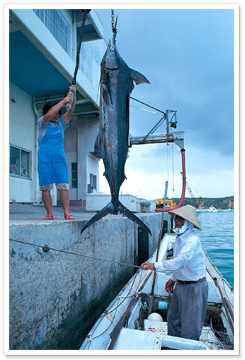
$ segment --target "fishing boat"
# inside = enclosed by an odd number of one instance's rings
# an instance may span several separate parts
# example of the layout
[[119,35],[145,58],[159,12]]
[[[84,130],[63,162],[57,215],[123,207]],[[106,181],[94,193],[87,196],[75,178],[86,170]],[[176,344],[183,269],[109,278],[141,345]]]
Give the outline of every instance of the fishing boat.
[[217,210],[212,204],[210,207],[205,209],[201,209],[197,208],[196,211],[199,212],[217,212],[220,210]]
[[[172,336],[168,335],[167,314],[172,294],[168,294],[165,290],[165,284],[169,278],[169,274],[162,273],[149,270],[139,269],[124,287],[99,318],[94,325],[81,346],[79,350],[134,350],[138,351],[153,350],[157,350],[161,351],[168,350],[234,350],[234,295],[233,290],[226,280],[214,265],[203,248],[207,275],[207,279],[209,288],[207,312],[205,321],[199,341]],[[169,260],[172,256],[174,243],[176,235],[172,233],[168,233],[164,235],[158,250],[158,261]],[[156,262],[157,250],[148,261],[151,262]]]
[[208,210],[208,212],[217,212],[218,210],[212,205],[211,205]]

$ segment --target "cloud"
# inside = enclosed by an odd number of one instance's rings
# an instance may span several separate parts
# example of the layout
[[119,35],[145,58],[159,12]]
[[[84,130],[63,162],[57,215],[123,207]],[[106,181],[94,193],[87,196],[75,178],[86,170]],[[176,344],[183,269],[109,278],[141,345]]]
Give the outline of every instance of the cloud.
[[[114,13],[119,15],[118,20],[117,46],[120,54],[129,66],[145,75],[150,80],[150,85],[136,85],[131,96],[163,111],[170,110],[177,110],[177,131],[184,131],[184,141],[186,149],[187,175],[196,186],[202,196],[224,196],[233,194],[234,174],[234,27],[233,19],[234,13],[232,9],[195,9],[181,10],[173,9],[169,10],[157,9],[142,10],[116,9]],[[167,177],[171,178],[171,156],[164,153],[164,144],[145,146],[133,146],[126,164],[126,174],[129,180],[124,182],[121,190],[135,193],[142,188],[142,194],[146,194],[148,199],[156,197],[163,192],[162,185]],[[130,133],[134,136],[146,135],[156,124],[161,119],[161,114],[154,114],[138,108],[150,109],[131,100],[130,115]],[[104,23],[108,40],[111,36],[110,17],[110,10],[104,10],[102,20],[106,19]],[[176,174],[181,172],[181,167],[179,151],[176,147]],[[181,194],[181,177],[175,181],[176,193]],[[166,126],[165,121],[155,133],[166,133]]]
[[[126,162],[125,173],[127,178],[124,182],[121,188],[122,193],[126,194],[137,195],[150,200],[162,197],[164,192],[164,185],[167,180],[169,183],[168,197],[180,197],[182,190],[182,170],[180,150],[174,145],[158,144],[156,145],[135,145],[130,151],[130,155]],[[222,156],[216,151],[211,151],[207,152],[199,147],[187,147],[185,154],[186,170],[187,181],[195,190],[194,197],[222,197],[234,195],[234,179],[233,158]],[[103,169],[103,164],[101,160],[100,165],[100,191],[110,193],[106,179],[102,177]],[[188,190],[185,196],[190,197]]]

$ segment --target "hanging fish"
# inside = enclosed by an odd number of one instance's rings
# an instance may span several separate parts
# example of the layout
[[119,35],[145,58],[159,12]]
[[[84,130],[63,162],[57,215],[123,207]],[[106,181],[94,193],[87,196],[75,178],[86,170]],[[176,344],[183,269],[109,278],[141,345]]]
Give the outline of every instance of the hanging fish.
[[130,96],[135,84],[149,83],[145,76],[136,71],[129,68],[120,56],[115,43],[116,33],[116,29],[114,29],[114,33],[112,41],[108,46],[101,63],[100,94],[99,131],[94,148],[94,154],[103,159],[104,166],[105,170],[104,174],[109,184],[111,195],[111,202],[101,210],[86,223],[81,232],[100,219],[109,214],[115,214],[122,213],[147,231],[151,234],[151,232],[145,224],[119,201],[119,192],[122,184],[126,177],[124,170],[128,152],[129,124],[129,104]]

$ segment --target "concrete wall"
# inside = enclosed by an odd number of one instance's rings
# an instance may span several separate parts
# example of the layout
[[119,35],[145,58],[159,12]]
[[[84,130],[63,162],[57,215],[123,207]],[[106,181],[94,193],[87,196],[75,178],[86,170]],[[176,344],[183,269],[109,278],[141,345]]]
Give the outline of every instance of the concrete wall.
[[[86,157],[86,162],[87,176],[87,184],[91,184],[91,188],[93,184],[91,182],[90,175],[92,175],[96,176],[96,185],[93,189],[93,191],[98,193],[99,191],[99,160],[90,153],[88,153]],[[88,185],[87,186],[87,193],[88,191]]]
[[[10,241],[9,250],[9,299],[10,349],[28,350],[35,349],[78,349],[96,319],[107,306],[126,282],[134,274],[134,268],[51,250],[45,253],[41,247]],[[81,237],[80,231],[85,221],[74,221],[65,223],[61,221],[41,222],[30,222],[25,225],[10,225],[10,239],[15,239],[42,246],[46,244],[52,248],[133,265],[137,254],[137,226],[126,218],[119,216],[108,216],[87,229]],[[161,214],[140,214],[141,219],[150,227],[153,236],[149,238],[149,254],[151,255],[156,247],[160,226]]]
[[[88,186],[87,186],[90,181],[90,173],[91,173],[97,176],[97,191],[99,188],[99,161],[88,154],[94,151],[94,144],[98,133],[99,121],[98,117],[86,117],[74,116],[69,123],[69,127],[65,130],[64,137],[64,147],[68,164],[70,184],[70,200],[86,200],[86,197]],[[72,189],[71,184],[71,162],[77,162],[78,166],[78,189]]]
[[79,67],[86,77],[91,83],[98,92],[99,87],[100,73],[100,64],[103,56],[106,49],[106,44],[104,39],[102,40],[103,39],[95,41],[87,42],[82,43],[80,56],[82,60],[83,61],[80,61]]
[[[37,16],[32,9],[11,9],[11,15],[15,17],[21,26],[21,29],[24,34],[34,45],[37,49],[41,51],[43,55],[47,57],[51,63],[55,65],[65,77],[69,74],[73,77],[74,71],[74,64],[76,53],[73,52],[69,54],[64,50]],[[99,67],[98,54],[103,55],[106,45],[104,40],[99,40],[95,42],[98,47],[96,50],[92,47],[88,45],[81,47],[81,51],[84,51],[84,55],[88,56],[91,60],[92,65],[84,69],[85,73],[82,71],[78,72],[76,82],[77,89],[82,93],[86,92],[91,100],[95,105],[98,104],[98,87],[93,85],[90,80],[95,84],[98,84],[99,80],[98,75]],[[93,18],[96,22],[97,28],[98,26],[103,33],[103,28],[96,13],[92,10],[92,14]],[[70,22],[69,12],[64,10],[63,13]],[[94,60],[91,52],[90,49],[96,51],[96,57]]]
[[[37,141],[36,126],[37,119],[32,108],[32,98],[27,94],[10,82],[10,99],[14,99],[15,103],[10,100],[9,125],[9,140],[10,144],[31,152],[31,179],[17,177],[10,174],[9,185],[10,189],[9,194],[9,201],[14,200],[18,202],[24,202],[41,201],[41,192],[39,191],[37,167],[37,149],[38,145]],[[74,116],[69,123],[69,127],[65,130],[64,137],[64,146],[69,170],[70,190],[70,200],[86,200],[87,188],[89,181],[89,174],[92,173],[97,176],[97,188],[99,191],[99,163],[97,159],[91,157],[87,160],[89,152],[94,150],[94,144],[98,131],[98,117],[89,118],[85,117]],[[78,188],[74,189],[71,188],[71,163],[78,162]],[[53,205],[57,205],[57,193],[55,185],[51,193],[53,200]],[[43,113],[39,112],[40,118]]]
[[30,179],[23,178],[12,175],[10,175],[9,182],[9,199],[10,201],[14,200],[18,202],[30,202],[34,200],[34,183],[36,179],[36,172],[35,170],[37,165],[35,156],[36,152],[36,125],[35,127],[36,118],[32,106],[32,97],[27,94],[10,82],[9,90],[10,94],[9,111],[9,142],[10,144],[30,152],[31,160],[31,175]]
[[[79,122],[78,131],[78,165],[79,163],[78,178],[80,182],[82,178],[83,184],[87,184],[82,187],[80,186],[78,190],[78,200],[82,199],[86,200],[86,196],[88,188],[87,185],[89,180],[89,176],[90,172],[97,176],[97,181],[99,177],[99,161],[91,158],[89,162],[87,161],[87,157],[89,153],[94,151],[94,144],[98,133],[99,127],[99,117],[93,118],[84,118]],[[97,192],[99,189],[99,184],[98,186]],[[97,166],[97,172],[95,171]]]
[[[10,144],[17,146],[26,150],[31,151],[31,178],[27,179],[11,176],[9,182],[10,188],[9,201],[14,200],[18,202],[41,202],[41,193],[39,190],[37,168],[37,130],[35,126],[37,120],[33,110],[32,97],[27,94],[15,85],[10,82],[10,109],[9,122]],[[11,9],[10,14],[15,20],[18,27],[23,33],[44,56],[67,78],[67,73],[73,78],[76,56],[76,27],[73,18],[74,15],[71,10],[62,10],[63,15],[65,16],[72,27],[71,36],[71,40],[72,47],[68,55],[37,16],[32,9]],[[79,171],[79,185],[78,189],[72,189],[70,194],[71,200],[86,200],[87,184],[87,178],[86,159],[88,151],[93,151],[93,144],[98,131],[94,126],[98,126],[98,118],[92,118],[86,119],[77,117],[74,121],[75,126],[70,126],[65,133],[65,147],[69,169],[69,176],[71,180],[71,162],[77,162],[82,165]],[[98,93],[98,87],[100,76],[100,63],[106,47],[105,40],[98,40],[90,42],[90,41],[82,43],[80,59],[81,70],[77,73],[76,86],[79,92],[83,94],[86,93],[94,105],[98,106],[99,102]],[[91,10],[90,14],[99,33],[103,32],[103,27],[95,11]],[[57,204],[57,192],[55,186],[51,193],[53,202],[53,206]],[[85,122],[88,134],[84,131],[84,127],[81,123]],[[78,146],[82,146],[77,155]],[[93,166],[96,166],[96,160],[93,160]],[[40,110],[39,115],[43,116]],[[91,120],[91,129],[89,128]]]
[[78,193],[78,189],[76,188],[72,188],[71,183],[72,178],[71,167],[71,163],[77,163],[78,161],[77,153],[78,139],[78,124],[77,117],[72,117],[72,118],[69,123],[69,127],[65,130],[64,135],[64,147],[67,161],[69,174],[70,192],[70,200],[77,200]]

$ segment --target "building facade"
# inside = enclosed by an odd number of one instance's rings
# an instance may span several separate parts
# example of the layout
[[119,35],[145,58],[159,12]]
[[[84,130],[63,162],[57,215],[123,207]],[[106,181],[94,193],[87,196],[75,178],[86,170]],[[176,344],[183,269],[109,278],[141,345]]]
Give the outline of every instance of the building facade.
[[[83,21],[83,10],[37,9],[9,9],[9,16],[9,138],[9,201],[24,203],[41,203],[41,196],[37,168],[38,135],[37,130],[37,123],[42,114],[42,108],[47,101],[59,101],[66,96],[73,77],[76,63],[77,47],[80,31]],[[99,93],[100,65],[106,46],[103,36],[103,27],[95,10],[91,10],[87,16],[84,26],[83,39],[80,54],[80,64],[76,79],[77,99],[75,110],[65,134],[64,144],[69,171],[71,204],[85,206],[87,193],[99,192],[99,160],[92,155],[95,140],[98,132],[99,120]],[[59,204],[59,196],[54,185],[52,192],[53,205]]]

